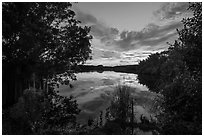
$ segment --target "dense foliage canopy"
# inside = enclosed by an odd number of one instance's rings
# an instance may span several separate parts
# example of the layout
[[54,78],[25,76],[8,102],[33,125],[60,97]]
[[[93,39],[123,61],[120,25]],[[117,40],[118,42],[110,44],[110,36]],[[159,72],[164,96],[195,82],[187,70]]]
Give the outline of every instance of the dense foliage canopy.
[[[52,74],[56,71],[61,71],[68,70],[72,66],[77,64],[82,63],[89,58],[89,53],[91,52],[90,45],[90,40],[92,37],[88,34],[91,28],[84,26],[86,27],[80,27],[80,21],[75,19],[75,14],[70,8],[72,3],[54,3],[2,3],[3,18],[2,22],[3,48],[3,64],[15,64],[15,66],[19,66],[24,65],[24,67],[29,68],[31,72],[44,71],[40,73]],[[27,71],[29,69],[24,69]]]
[[[160,104],[163,109],[162,110],[160,117],[163,134],[202,134],[202,3],[190,3],[189,10],[193,10],[193,17],[182,20],[184,26],[182,30],[177,30],[178,32],[179,38],[170,46],[168,50],[163,52],[150,55],[147,59],[140,62],[138,67],[139,71],[139,80],[143,82],[146,81],[141,79],[145,78],[140,74],[151,74],[159,76],[157,79],[145,84],[149,85],[153,91],[158,92],[163,95],[162,104]],[[158,86],[155,89],[154,86]]]
[[75,14],[71,9],[72,3],[68,3],[30,2],[29,3],[23,2],[4,2],[2,5],[2,48],[3,54],[2,58],[3,62],[3,105],[7,108],[3,113],[3,134],[61,134],[65,133],[69,135],[71,127],[75,126],[76,122],[76,116],[80,111],[76,102],[72,97],[62,97],[55,92],[53,84],[59,82],[63,84],[68,84],[70,79],[76,79],[71,69],[72,67],[85,61],[90,58],[89,53],[91,53],[90,44],[92,37],[89,33],[90,31],[90,27],[84,26],[85,27],[80,26],[80,21],[75,19]]
[[[90,27],[80,25],[80,21],[75,19],[75,13],[71,9],[72,4],[70,3],[54,2],[56,3],[48,2],[33,2],[29,3],[23,2],[20,3],[16,2],[4,2],[2,5],[2,40],[3,80],[3,89],[4,99],[6,99],[5,104],[12,103],[21,95],[23,90],[30,87],[39,88],[43,88],[43,80],[47,80],[49,83],[58,81],[62,83],[68,84],[70,79],[76,79],[71,70],[72,67],[85,62],[90,56],[91,51],[90,46],[91,46],[90,41],[93,37],[89,35]],[[11,93],[11,97],[8,97],[7,93]],[[13,77],[13,81],[8,78],[12,76]],[[56,75],[60,73],[62,75]]]

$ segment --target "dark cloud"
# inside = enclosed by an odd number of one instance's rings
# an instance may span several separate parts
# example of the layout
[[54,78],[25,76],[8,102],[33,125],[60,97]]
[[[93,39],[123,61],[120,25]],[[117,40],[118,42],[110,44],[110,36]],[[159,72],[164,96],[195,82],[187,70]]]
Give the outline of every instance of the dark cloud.
[[91,26],[91,32],[94,36],[95,37],[101,40],[101,42],[108,42],[110,40],[115,39],[115,38],[118,34],[119,33],[118,29],[114,28],[108,27],[106,25],[99,23],[97,23]]
[[176,31],[175,29],[180,27],[182,24],[179,22],[175,22],[162,26],[157,25],[152,23],[153,24],[146,25],[148,26],[141,31],[137,32],[134,31],[126,32],[127,33],[123,40],[127,41],[131,41],[133,40],[137,41],[137,40],[141,41],[154,38],[163,36],[167,33],[168,33],[173,30]]
[[129,31],[124,31],[120,33],[120,39],[118,40],[113,40],[112,44],[113,43],[116,45],[121,46],[119,47],[125,50],[134,49],[132,48],[136,49],[142,46],[148,46],[152,47],[162,43],[166,43],[168,39],[177,34],[176,29],[177,28],[179,28],[183,25],[179,22],[171,22],[171,23],[161,26],[154,24],[150,24],[145,28],[141,31],[133,31],[127,32]]
[[96,18],[90,14],[85,13],[81,11],[78,9],[76,11],[76,19],[81,21],[82,24],[87,24],[91,23],[94,24],[98,22]]
[[160,18],[161,19],[173,19],[177,16],[182,14],[188,12],[187,9],[189,4],[186,2],[178,2],[176,3],[172,2],[170,3],[164,3],[159,10],[156,11],[155,10],[154,15]]
[[78,9],[76,11],[76,18],[81,21],[81,22],[83,25],[87,25],[91,27],[91,34],[96,38],[101,40],[101,42],[107,42],[113,39],[117,36],[119,32],[117,28],[108,27],[108,26],[97,20],[98,19],[93,16],[94,15],[88,14],[83,12]]
[[165,41],[166,43],[168,39],[176,35],[178,33],[175,32],[173,33],[171,33],[160,37],[155,39],[156,38],[150,39],[143,40],[138,42],[138,44],[142,45],[146,45],[157,46],[159,44],[164,43],[165,45]]

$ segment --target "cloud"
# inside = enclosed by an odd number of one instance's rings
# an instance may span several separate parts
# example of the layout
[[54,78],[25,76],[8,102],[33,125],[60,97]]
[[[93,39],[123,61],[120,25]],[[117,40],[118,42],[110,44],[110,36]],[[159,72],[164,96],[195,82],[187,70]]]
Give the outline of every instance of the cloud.
[[118,29],[114,28],[108,27],[105,25],[99,22],[91,26],[91,32],[94,36],[96,38],[100,39],[102,43],[103,42],[108,42],[110,40],[115,39],[119,32]]
[[[114,54],[103,57],[103,54],[101,57],[99,54],[95,54],[94,59],[92,60],[88,60],[86,63],[86,64],[99,65],[111,66],[124,65],[138,64],[140,61],[148,57],[149,54],[150,56],[150,54],[162,51],[164,50],[157,51],[159,50],[153,51],[152,50],[146,51],[141,50],[135,49],[137,50],[132,50],[120,52],[115,52],[118,54],[116,55]],[[105,51],[107,54],[108,52]],[[101,50],[102,51],[103,53],[103,50]]]
[[[146,58],[150,53],[154,52],[161,51],[168,48],[167,42],[171,42],[177,38],[176,28],[181,28],[182,24],[179,20],[171,20],[167,22],[163,22],[163,24],[149,23],[145,28],[140,31],[125,31],[119,32],[118,28],[110,27],[102,22],[92,15],[84,12],[82,12],[78,9],[76,13],[77,19],[81,21],[83,25],[91,26],[91,34],[95,38],[92,40],[93,50],[92,54],[93,60],[89,60],[86,64],[91,64],[96,65],[101,64],[111,66],[117,65],[136,64],[141,60]],[[171,15],[173,18],[173,13],[169,11],[168,16],[166,11],[166,17],[170,18]],[[181,12],[182,10],[177,5],[177,8],[171,8]]]
[[144,51],[143,49],[138,49],[126,51],[120,52],[107,50],[101,49],[97,47],[94,47],[93,52],[93,60],[89,60],[85,63],[88,65],[99,65],[112,66],[123,65],[138,64],[140,60],[142,60],[148,57],[148,55],[153,54],[151,53],[161,52],[157,50],[157,51],[148,50]]
[[93,59],[107,58],[120,58],[120,53],[116,51],[112,51],[99,48],[95,47],[93,49],[93,54],[91,55],[95,58]]
[[78,9],[76,9],[76,18],[81,21],[81,22],[83,25],[87,25],[91,27],[91,34],[96,38],[101,40],[101,42],[107,42],[111,40],[116,38],[119,32],[119,30],[117,28],[109,27],[105,24],[97,20],[97,18],[90,14],[83,12]]
[[76,9],[76,19],[81,21],[82,24],[90,24],[88,23],[93,24],[94,24],[98,22],[96,18],[90,14],[85,13],[81,11],[78,9]]
[[180,28],[182,25],[182,23],[180,22],[171,22],[167,24],[162,26],[157,25],[152,23],[150,24],[145,28],[141,31],[124,31],[120,33],[120,39],[118,40],[114,40],[113,39],[112,44],[118,46],[122,49],[127,51],[128,50],[134,49],[138,49],[142,47],[143,46],[149,47],[153,47],[157,46],[162,43],[163,44],[165,44],[169,38],[170,39],[172,37],[177,35],[176,28]]
[[169,3],[164,3],[161,7],[161,8],[154,12],[154,15],[159,18],[162,19],[174,19],[174,18],[179,16],[184,13],[188,12],[187,9],[189,4],[186,2],[178,2],[176,3],[173,2]]
[[93,60],[88,60],[86,63],[86,64],[99,65],[99,64],[109,66],[124,65],[133,64],[137,64],[140,60],[145,58],[153,52],[151,51],[133,50],[120,52],[107,50],[98,48],[99,47],[94,47],[93,50]]
[[171,33],[169,33],[163,36],[151,38],[152,39],[146,39],[138,42],[138,44],[143,45],[147,45],[156,46],[161,43],[166,44],[164,43],[168,41],[167,40],[173,36],[177,35],[177,33],[175,32]]
[[[97,18],[92,15],[88,13],[83,12],[78,9],[76,11],[76,15],[77,19],[81,21],[83,25],[87,25],[91,27],[91,35],[93,35],[94,39],[98,39],[98,42],[100,42],[100,48],[102,44],[103,46],[104,44],[103,48],[106,49],[113,49],[119,51],[128,51],[128,50],[144,48],[145,49],[153,49],[160,48],[158,44],[166,44],[166,43],[170,37],[172,37],[176,36],[176,28],[180,28],[182,24],[181,23],[181,22],[172,21],[168,23],[165,23],[165,25],[158,25],[154,23],[151,23],[146,26],[143,30],[139,31],[124,31],[120,32],[117,28],[110,27],[98,20],[97,19]],[[184,4],[186,3],[175,6],[171,6],[171,9],[176,9],[176,11],[181,11],[182,7],[181,5],[186,5]],[[160,10],[156,11],[159,13]],[[170,11],[168,14],[169,14],[170,17]],[[93,46],[97,46],[96,44]],[[171,2],[170,5],[172,4]]]

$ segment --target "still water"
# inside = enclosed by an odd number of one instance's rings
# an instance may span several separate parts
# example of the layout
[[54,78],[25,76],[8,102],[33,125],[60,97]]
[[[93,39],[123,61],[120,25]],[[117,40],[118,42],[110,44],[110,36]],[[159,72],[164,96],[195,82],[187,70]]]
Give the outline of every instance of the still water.
[[77,79],[78,80],[70,82],[73,86],[73,88],[69,88],[71,87],[65,85],[61,85],[58,90],[59,90],[59,94],[63,96],[70,96],[70,95],[74,96],[78,103],[81,110],[81,111],[78,117],[77,116],[77,121],[80,123],[86,123],[89,117],[94,118],[96,118],[101,110],[105,110],[109,105],[111,100],[111,96],[114,91],[116,87],[116,86],[125,84],[130,86],[134,88],[135,90],[135,95],[138,106],[137,104],[135,107],[138,119],[142,113],[148,117],[150,113],[152,113],[150,110],[155,93],[149,92],[149,89],[144,85],[139,84],[138,80],[137,79],[137,74],[124,73],[120,73],[111,71],[105,71],[101,73],[97,72],[90,72],[76,73]]

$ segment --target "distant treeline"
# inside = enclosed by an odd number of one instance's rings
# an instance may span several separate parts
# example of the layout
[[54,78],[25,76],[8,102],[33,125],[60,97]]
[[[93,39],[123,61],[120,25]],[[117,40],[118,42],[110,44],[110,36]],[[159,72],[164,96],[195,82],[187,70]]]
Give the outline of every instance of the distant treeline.
[[96,66],[92,65],[79,65],[75,67],[74,70],[78,72],[90,72],[95,71],[99,72],[108,71],[123,72],[128,73],[137,73],[137,69],[138,65],[130,65],[114,66],[106,66],[100,65]]

